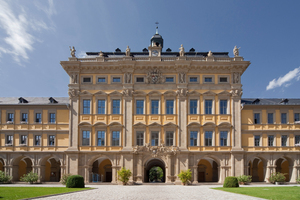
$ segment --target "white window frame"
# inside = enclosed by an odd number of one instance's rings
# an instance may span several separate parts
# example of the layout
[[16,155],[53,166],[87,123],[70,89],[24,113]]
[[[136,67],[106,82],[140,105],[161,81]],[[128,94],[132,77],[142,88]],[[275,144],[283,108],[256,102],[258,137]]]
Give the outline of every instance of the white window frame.
[[[107,138],[107,130],[104,128],[95,128],[96,139],[95,140],[95,146],[100,147],[102,147],[107,146],[107,142],[106,144]],[[98,131],[104,131],[104,145],[102,146],[98,146]]]
[[145,134],[146,130],[144,129],[135,129],[135,145],[139,145],[137,143],[137,136],[138,132],[143,132],[143,145],[141,146],[144,146],[146,142],[145,139]]
[[[281,117],[283,117],[281,116],[282,113],[286,113],[286,123],[285,124],[289,124],[289,110],[280,110],[280,124],[282,124],[281,122],[282,122],[282,120]],[[283,125],[284,125],[284,124]]]
[[[33,146],[38,147],[42,147],[43,145],[43,137],[42,133],[38,134],[40,133],[34,133],[33,136]],[[36,145],[36,136],[40,136],[41,137],[40,144],[41,145]]]
[[[156,115],[161,114],[161,97],[159,96],[150,96],[149,100],[150,102],[150,106],[149,104],[150,108],[149,113],[151,115]],[[158,114],[152,114],[152,100],[158,100]]]
[[[16,117],[15,112],[15,110],[11,109],[7,110],[6,111],[6,123],[9,124],[14,124],[16,120],[15,115]],[[8,121],[8,114],[11,113],[13,114],[13,121]]]
[[[165,100],[164,98],[165,104],[165,109],[164,112],[165,110],[165,115],[175,115],[176,113],[176,99],[173,97],[169,96],[165,96]],[[173,114],[167,114],[167,100],[173,100]]]
[[[267,147],[276,147],[277,146],[276,143],[276,133],[269,133],[271,134],[267,134]],[[269,146],[269,136],[273,136],[273,146]]]
[[[111,97],[111,115],[121,115],[122,113],[122,98],[120,97]],[[113,100],[119,100],[120,102],[120,112],[119,113],[121,114],[114,114],[113,111]]]
[[[28,146],[28,133],[25,133],[21,132],[23,133],[19,133],[19,146]],[[26,140],[25,144],[23,144],[21,143],[22,139],[22,136],[26,136]]]
[[[211,147],[212,147],[216,146],[215,134],[215,130],[212,128],[204,128],[203,131],[204,135],[203,133],[204,141],[203,139],[204,143],[204,146],[206,146],[205,144],[205,132],[207,131],[211,131],[212,133],[212,146]],[[207,146],[208,147],[209,147],[211,146]]]
[[[111,142],[110,146],[114,146],[119,147],[117,146],[121,147],[121,137],[122,133],[121,129],[117,128],[113,128],[110,130],[111,136]],[[119,131],[119,144],[117,145],[113,145],[113,132],[115,131]]]
[[222,132],[226,131],[227,133],[227,145],[224,145],[224,147],[232,146],[231,145],[230,140],[231,142],[230,138],[231,140],[230,136],[231,134],[230,133],[230,129],[222,128],[221,128],[218,130],[219,134],[219,146],[221,146],[221,132]]
[[287,136],[287,140],[285,148],[286,147],[289,147],[289,134],[283,133],[284,134],[280,134],[280,139],[281,147],[283,147],[285,146],[282,146],[282,136],[285,135]]
[[[134,105],[134,111],[135,115],[145,115],[146,113],[146,98],[144,97],[135,97],[135,101],[134,99],[135,105],[134,103],[135,107]],[[137,101],[140,101],[138,100],[143,100],[143,114],[137,114]]]
[[160,142],[161,138],[161,130],[158,128],[152,128],[154,129],[150,129],[149,132],[150,133],[149,142],[150,146],[152,146],[152,141],[151,140],[152,136],[152,132],[158,132],[158,145],[156,146],[160,146],[161,144],[161,140]]
[[[14,133],[6,133],[5,136],[5,146],[14,146]],[[7,138],[8,136],[12,136],[12,143],[10,144],[7,143]]]
[[[92,131],[91,129],[87,128],[82,128],[80,134],[81,132],[80,142],[81,140],[80,144],[81,142],[81,146],[91,146]],[[83,142],[83,131],[89,131],[89,144],[88,145],[84,145]]]
[[[253,146],[256,147],[261,147],[262,145],[262,134],[260,133],[255,133],[253,136]],[[255,136],[260,136],[259,145],[260,146],[255,146]]]
[[211,112],[212,115],[215,114],[215,95],[205,95],[207,96],[203,96],[203,114],[206,115],[211,115],[209,114],[205,114],[205,100],[212,100],[212,114]]
[[[198,96],[197,97],[195,96],[190,96],[188,99],[188,114],[191,115],[195,115],[200,113],[199,106],[200,108],[199,104],[200,100]],[[190,107],[191,109],[190,105],[191,107],[190,102],[192,100],[196,100],[197,102],[197,106],[196,113],[195,114],[191,114],[190,111]]]
[[[191,127],[193,128],[189,128],[188,132],[189,134],[188,141],[189,139],[188,143],[190,147],[192,147],[201,146],[200,135],[200,129],[195,127]],[[192,131],[195,132],[197,132],[197,144],[195,146],[191,146],[190,141],[190,134]]]
[[[47,147],[57,147],[57,134],[52,132],[53,133],[48,133],[47,136]],[[54,136],[54,145],[50,145],[50,136]]]

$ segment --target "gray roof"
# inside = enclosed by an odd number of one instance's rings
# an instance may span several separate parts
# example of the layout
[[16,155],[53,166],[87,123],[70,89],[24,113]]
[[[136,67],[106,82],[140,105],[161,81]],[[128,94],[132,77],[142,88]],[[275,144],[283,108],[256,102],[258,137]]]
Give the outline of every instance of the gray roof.
[[[0,97],[0,105],[64,105],[69,104],[69,98],[67,97],[53,97],[57,103],[50,103],[50,98],[52,97]],[[28,103],[20,103],[20,98],[26,99]]]
[[242,98],[241,103],[247,105],[300,105],[300,99],[292,99],[285,98],[287,99],[277,98]]

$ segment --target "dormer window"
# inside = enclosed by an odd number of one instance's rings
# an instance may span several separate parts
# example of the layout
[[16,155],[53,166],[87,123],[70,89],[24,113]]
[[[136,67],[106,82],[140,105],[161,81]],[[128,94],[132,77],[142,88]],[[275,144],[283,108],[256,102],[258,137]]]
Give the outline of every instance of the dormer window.
[[50,103],[59,103],[52,97],[49,98]]
[[286,104],[290,101],[288,99],[284,99],[279,103],[284,104]]
[[260,100],[261,99],[256,99],[251,103],[254,104],[259,104]]
[[28,103],[28,101],[22,97],[21,97],[17,100],[19,100],[19,103]]

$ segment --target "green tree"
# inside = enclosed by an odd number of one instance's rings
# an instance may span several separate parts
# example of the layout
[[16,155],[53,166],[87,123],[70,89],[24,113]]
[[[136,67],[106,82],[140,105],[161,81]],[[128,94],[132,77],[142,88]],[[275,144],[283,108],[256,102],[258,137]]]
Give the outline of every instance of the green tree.
[[158,167],[152,167],[149,171],[149,176],[150,182],[154,182],[155,180],[155,182],[162,181],[163,176],[163,172],[162,168],[161,168],[157,166]]
[[178,175],[178,176],[181,181],[183,185],[187,185],[191,180],[192,176],[192,173],[190,169],[187,170],[183,171],[181,171]]
[[122,185],[126,185],[128,183],[129,179],[132,174],[130,170],[129,169],[127,170],[124,166],[122,169],[118,171],[118,180],[119,180],[124,184]]

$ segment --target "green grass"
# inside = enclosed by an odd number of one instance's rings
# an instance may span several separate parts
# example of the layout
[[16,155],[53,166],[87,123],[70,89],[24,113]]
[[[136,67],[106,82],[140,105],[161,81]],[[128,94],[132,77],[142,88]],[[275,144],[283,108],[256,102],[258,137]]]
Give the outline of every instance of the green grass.
[[266,198],[264,199],[281,200],[299,200],[300,198],[300,187],[296,186],[292,186],[294,187],[249,187],[229,188],[213,188],[215,189],[229,192],[247,195],[255,197]]
[[92,188],[75,188],[57,187],[0,187],[0,200],[3,200],[7,199],[11,200],[18,199],[23,199],[37,197],[48,195],[64,193],[79,191],[91,189]]

